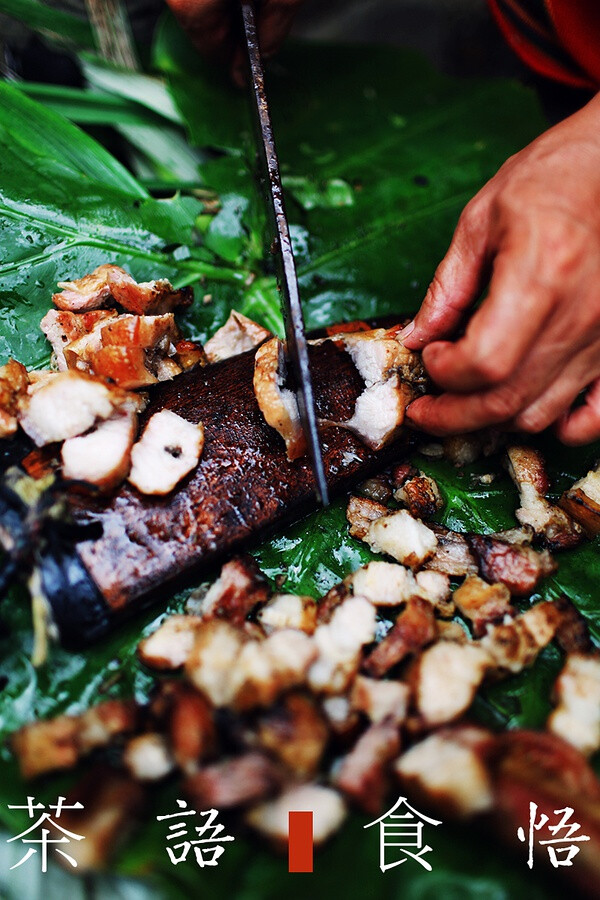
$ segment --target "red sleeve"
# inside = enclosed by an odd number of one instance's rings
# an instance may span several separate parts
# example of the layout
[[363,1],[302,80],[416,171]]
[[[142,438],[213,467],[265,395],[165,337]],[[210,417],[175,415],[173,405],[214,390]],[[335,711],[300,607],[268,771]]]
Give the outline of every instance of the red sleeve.
[[492,13],[508,43],[527,65],[540,74],[575,87],[596,88],[600,85],[600,0],[488,0]]

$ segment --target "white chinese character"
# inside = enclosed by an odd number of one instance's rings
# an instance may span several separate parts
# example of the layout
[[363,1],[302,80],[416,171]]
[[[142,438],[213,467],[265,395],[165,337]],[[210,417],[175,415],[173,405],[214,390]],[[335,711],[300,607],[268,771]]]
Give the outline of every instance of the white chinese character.
[[[539,840],[540,846],[546,846],[551,864],[556,868],[563,866],[572,866],[574,858],[580,850],[577,843],[591,840],[589,836],[576,834],[581,827],[579,823],[569,821],[574,811],[571,807],[554,810],[554,815],[564,814],[556,825],[548,824],[548,830],[554,837],[544,840]],[[549,823],[549,817],[541,812],[539,820],[536,822],[538,808],[537,804],[530,802],[530,812],[528,838],[522,826],[517,829],[517,836],[521,842],[529,841],[528,868],[533,869],[533,852],[535,840],[535,833]],[[565,832],[564,836],[559,836],[561,831]]]
[[[435,826],[440,825],[441,821],[431,819],[411,807],[404,797],[400,797],[394,806],[378,819],[364,826],[365,829],[379,823],[380,833],[380,868],[382,872],[406,862],[407,858],[411,858],[424,867],[427,871],[431,871],[432,867],[424,856],[433,849],[428,845],[423,843],[423,827],[425,823]],[[387,862],[386,850],[397,847],[396,853],[392,849],[392,856],[405,855]],[[407,809],[403,814],[396,811],[403,806]]]
[[[41,869],[43,873],[47,873],[48,853],[49,845],[67,844],[74,840],[78,841],[83,840],[84,836],[71,832],[54,821],[50,813],[44,812],[30,827],[17,836],[8,839],[7,844],[20,839],[23,844],[39,845]],[[26,806],[8,805],[8,809],[27,809],[29,819],[34,819],[37,811],[46,809],[43,803],[35,803],[34,797],[28,795]],[[83,809],[83,805],[79,802],[69,806],[65,805],[65,797],[60,796],[55,805],[50,805],[49,809],[55,811],[55,818],[59,818],[63,810],[70,809]],[[16,869],[38,852],[37,847],[31,846],[19,862],[12,866],[11,869]],[[56,852],[66,859],[73,867],[77,867],[77,861],[66,852],[55,847]],[[61,832],[61,837],[50,838],[51,828],[40,827],[47,823],[56,832]],[[27,837],[38,829],[40,829],[40,837]]]
[[[218,812],[215,808],[198,813],[194,810],[188,808],[186,801],[177,799],[177,804],[180,808],[179,812],[162,816],[157,816],[157,821],[172,819],[180,820],[170,824],[168,830],[167,841],[185,838],[178,843],[166,847],[171,862],[175,865],[186,860],[190,849],[193,848],[197,864],[201,867],[208,866],[217,866],[218,860],[224,852],[223,842],[233,841],[234,837],[222,834],[224,826],[216,822]],[[205,816],[206,820],[200,825],[194,826],[194,831],[198,834],[198,839],[190,839],[188,835],[188,823],[181,820],[183,816],[197,816]]]

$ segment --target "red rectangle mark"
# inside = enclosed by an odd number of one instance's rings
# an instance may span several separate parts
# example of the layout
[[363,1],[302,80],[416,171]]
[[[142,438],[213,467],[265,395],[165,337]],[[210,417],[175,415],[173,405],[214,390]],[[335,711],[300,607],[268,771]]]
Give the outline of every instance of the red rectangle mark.
[[288,815],[288,830],[289,834],[288,851],[288,872],[293,873],[313,873],[313,811],[290,811]]

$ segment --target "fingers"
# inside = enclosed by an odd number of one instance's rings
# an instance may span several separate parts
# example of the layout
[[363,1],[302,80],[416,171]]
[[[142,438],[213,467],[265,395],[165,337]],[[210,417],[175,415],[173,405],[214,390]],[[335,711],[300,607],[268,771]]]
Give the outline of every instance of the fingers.
[[583,405],[564,415],[557,424],[556,429],[558,437],[563,443],[574,446],[582,445],[600,438],[600,378],[590,385]]
[[410,332],[405,331],[404,342],[409,349],[419,349],[432,341],[449,335],[459,324],[466,310],[474,303],[484,286],[486,278],[489,205],[482,191],[465,209],[460,218],[451,243],[446,255],[438,267]]
[[459,394],[443,394],[439,396],[424,396],[411,403],[406,412],[407,421],[415,427],[434,435],[441,436],[474,431],[490,425],[506,423],[512,419],[516,411],[511,388],[505,387],[494,392],[483,392],[469,395]]
[[565,414],[585,386],[589,379],[590,368],[584,356],[580,356],[574,363],[566,368],[563,375],[542,392],[539,397],[521,411],[514,419],[514,426],[519,430],[531,433],[537,433],[545,429],[554,423]]

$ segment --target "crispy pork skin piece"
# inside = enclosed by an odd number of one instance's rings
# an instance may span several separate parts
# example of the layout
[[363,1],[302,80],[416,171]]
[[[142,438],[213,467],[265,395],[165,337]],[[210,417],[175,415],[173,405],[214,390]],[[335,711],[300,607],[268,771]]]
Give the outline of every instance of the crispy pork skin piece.
[[433,608],[429,602],[420,598],[413,598],[407,604],[405,608],[390,631],[368,656],[363,665],[364,671],[371,676],[380,678],[409,655],[415,653],[436,638],[437,632]]
[[272,338],[258,348],[255,358],[255,364],[253,384],[258,405],[268,425],[275,429],[284,440],[288,459],[293,460],[302,456],[306,451],[306,443],[301,425],[297,403],[294,393],[285,387],[286,369],[283,343],[277,338]]
[[425,569],[432,570],[452,576],[460,576],[477,573],[478,569],[477,561],[469,545],[466,536],[449,530],[443,526],[432,523],[430,527],[436,536],[437,544],[434,553],[425,563]]
[[257,614],[257,619],[267,635],[273,631],[288,628],[298,629],[308,634],[312,634],[316,628],[317,614],[317,604],[312,597],[289,594],[275,594]]
[[109,491],[116,487],[127,475],[130,467],[130,455],[137,428],[137,415],[132,412],[118,412],[84,435],[70,438],[64,442],[61,450],[62,472],[64,478],[88,483],[94,485],[103,491]]
[[179,668],[185,664],[192,650],[197,633],[204,620],[201,616],[185,615],[172,615],[165,618],[156,630],[140,642],[137,649],[140,660],[149,667],[161,670],[170,670]]
[[29,384],[27,369],[20,363],[12,358],[0,368],[0,438],[6,438],[11,436],[16,432],[18,425],[18,414],[20,398],[25,397]]
[[65,355],[68,365],[72,366],[72,354],[85,364],[89,364],[91,371],[98,375],[110,379],[124,388],[133,389],[169,379],[183,371],[174,358],[179,334],[172,312],[158,316],[123,315],[100,327],[98,339],[86,341],[80,351],[81,341],[66,348]]
[[521,506],[516,512],[516,518],[523,525],[530,525],[538,536],[542,537],[546,545],[552,550],[566,549],[575,546],[582,541],[583,533],[581,526],[563,510],[548,501],[546,496],[549,486],[549,481],[545,468],[545,462],[540,452],[531,447],[514,445],[507,448],[508,471],[519,492]]
[[52,301],[58,309],[76,312],[82,312],[97,309],[107,304],[111,295],[111,291],[108,279],[113,270],[118,271],[119,267],[109,264],[105,264],[96,268],[93,272],[73,281],[57,282],[61,292],[53,294]]
[[458,589],[453,594],[454,601],[460,612],[473,623],[473,632],[476,637],[482,636],[485,632],[487,624],[501,620],[507,615],[514,615],[514,609],[512,605],[510,591],[504,584],[489,584],[475,575],[469,575]]
[[485,750],[493,741],[493,736],[483,729],[472,726],[458,726],[439,730],[413,746],[398,758],[394,766],[395,773],[403,786],[436,809],[443,810],[445,814],[465,818],[484,812],[492,808],[494,803],[494,792],[485,759]]
[[273,755],[301,781],[315,776],[329,740],[329,730],[326,720],[313,699],[308,695],[297,693],[290,693],[277,705],[266,711],[259,717],[256,727],[256,738],[260,746]]
[[382,680],[371,678],[361,675],[357,675],[353,683],[350,694],[350,704],[353,709],[366,715],[372,723],[377,723],[389,719],[400,725],[406,718],[410,696],[410,687],[403,682],[392,680]]
[[401,744],[398,726],[392,719],[386,719],[378,723],[371,725],[360,737],[352,749],[342,760],[333,777],[333,784],[366,813],[376,815],[383,811],[383,803],[389,790],[391,761],[399,754]]
[[226,359],[257,347],[266,340],[273,337],[272,333],[247,317],[240,313],[232,310],[226,322],[206,343],[204,349],[209,362],[211,363]]
[[416,707],[424,726],[430,728],[451,722],[460,717],[472,703],[476,692],[486,673],[494,662],[484,648],[473,643],[460,644],[449,641],[439,641],[421,653],[411,674]]
[[347,814],[346,806],[340,794],[333,789],[313,784],[302,784],[287,789],[275,799],[258,805],[249,810],[245,817],[247,824],[281,848],[287,848],[289,837],[289,811],[313,811],[313,840],[316,845],[320,845],[339,830]]
[[542,579],[556,570],[556,564],[547,550],[538,552],[523,544],[509,543],[499,535],[469,535],[469,544],[477,559],[480,575],[486,580],[493,583],[501,582],[505,584],[514,596],[525,596],[532,593]]
[[218,618],[225,619],[233,625],[241,625],[254,607],[266,601],[269,593],[267,582],[253,558],[248,556],[234,558],[224,565],[216,582],[211,586],[198,606],[198,611],[203,619]]
[[395,499],[406,507],[413,517],[421,519],[431,519],[443,508],[443,500],[436,482],[433,478],[422,473],[421,473],[405,481],[394,493]]
[[571,488],[564,492],[560,500],[560,506],[574,519],[579,523],[590,538],[600,533],[600,466],[588,472],[586,476],[574,483]]
[[437,538],[433,531],[421,521],[412,517],[407,510],[400,510],[378,518],[369,525],[365,540],[374,551],[384,553],[391,556],[399,562],[413,569],[417,569],[434,553],[437,546]]
[[175,342],[175,359],[180,368],[184,371],[191,369],[199,365],[202,366],[206,365],[208,361],[204,349],[201,344],[185,339],[180,339]]
[[55,376],[30,387],[28,394],[21,399],[19,417],[20,425],[38,447],[51,443],[65,440],[82,434],[94,426],[98,420],[108,419],[118,407],[123,404],[126,396],[122,390],[109,386],[99,379],[84,374],[69,371],[56,374]]
[[532,664],[541,650],[553,639],[560,622],[560,612],[550,600],[537,604],[511,621],[507,620],[501,624],[488,626],[487,632],[479,643],[488,653],[498,668],[515,673]]
[[169,745],[165,737],[158,733],[145,733],[132,738],[124,749],[123,760],[125,766],[133,777],[139,781],[159,781],[171,773],[175,765]]
[[120,267],[108,263],[98,267],[91,273],[75,281],[57,283],[62,292],[53,294],[52,300],[59,309],[79,312],[97,309],[110,303],[111,299],[128,311],[137,314],[159,314],[171,311],[179,306],[188,306],[193,300],[193,290],[188,287],[175,291],[169,281],[165,279],[138,284],[133,277]]
[[373,641],[375,633],[375,609],[371,603],[364,598],[354,596],[345,600],[335,609],[329,622],[318,626],[313,637],[318,654],[308,673],[308,684],[314,692],[329,694],[342,693],[349,685],[360,666],[363,647]]
[[140,439],[133,447],[131,453],[131,469],[128,480],[143,494],[162,495],[169,493],[188,474],[197,466],[202,452],[204,440],[204,431],[202,423],[194,424],[186,420],[169,410],[165,409],[153,415],[148,422]]
[[184,782],[184,792],[198,809],[216,809],[220,810],[248,806],[264,800],[276,793],[282,786],[282,773],[273,761],[260,752],[252,751],[241,756],[213,764],[202,769]]
[[380,561],[373,561],[357,570],[347,579],[347,583],[351,586],[354,594],[364,597],[376,606],[400,606],[418,593],[417,583],[411,570],[399,564]]
[[118,315],[115,310],[93,310],[88,312],[76,313],[64,310],[52,309],[41,319],[40,327],[52,347],[55,361],[58,371],[65,371],[68,367],[64,352],[66,347],[94,331],[100,323],[104,325],[107,319],[114,318]]
[[346,513],[346,517],[350,525],[349,531],[349,535],[363,541],[366,537],[371,523],[377,519],[388,514],[390,509],[380,503],[370,499],[356,496],[351,496],[349,500]]
[[[108,766],[94,766],[68,794],[58,824],[72,833],[85,836],[84,840],[71,840],[68,846],[68,854],[76,860],[78,872],[83,873],[103,869],[133,829],[142,810],[145,791],[142,785],[123,772]],[[57,830],[50,835],[59,840],[63,833]],[[81,803],[83,808],[72,808],[75,803]],[[65,867],[72,873],[72,867],[65,862]]]
[[581,751],[585,756],[589,756],[600,748],[600,657],[596,655],[586,655],[578,653],[572,653],[567,656],[565,664],[554,686],[554,692],[557,706],[550,716],[547,725],[548,729]]

